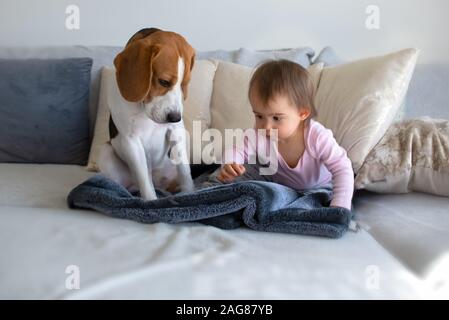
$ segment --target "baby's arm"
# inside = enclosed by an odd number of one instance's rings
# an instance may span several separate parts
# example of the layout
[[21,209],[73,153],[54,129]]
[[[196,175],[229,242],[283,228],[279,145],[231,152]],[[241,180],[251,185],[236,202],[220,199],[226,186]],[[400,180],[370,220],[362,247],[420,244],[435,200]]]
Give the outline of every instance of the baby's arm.
[[339,145],[333,136],[332,131],[328,129],[317,131],[315,142],[316,151],[318,156],[325,165],[332,175],[333,193],[333,198],[330,205],[337,207],[343,207],[351,210],[351,203],[353,195],[354,185],[354,175],[351,162],[347,155],[346,150]]
[[234,146],[225,150],[223,154],[223,159],[220,172],[217,176],[217,179],[222,182],[232,182],[233,179],[239,176],[244,174],[245,170],[243,164],[245,161],[245,154],[244,150]]
[[235,178],[244,174],[246,170],[244,166],[241,164],[231,163],[233,164],[226,164],[222,165],[221,169],[218,175],[217,174],[217,179],[221,181],[222,182],[230,182]]
[[221,170],[216,178],[222,182],[231,182],[235,178],[245,173],[245,167],[242,165],[247,162],[250,157],[251,156],[256,154],[256,150],[252,141],[245,141],[245,143],[239,144],[226,149],[223,153]]

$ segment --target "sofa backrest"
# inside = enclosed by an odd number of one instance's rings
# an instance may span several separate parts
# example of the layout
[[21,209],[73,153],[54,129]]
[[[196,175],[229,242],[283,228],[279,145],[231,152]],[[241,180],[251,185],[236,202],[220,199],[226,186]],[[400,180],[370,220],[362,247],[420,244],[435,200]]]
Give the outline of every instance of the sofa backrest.
[[[432,117],[449,119],[449,63],[437,63],[433,64],[418,64],[412,78],[406,100],[405,117],[409,118],[427,115]],[[123,48],[119,46],[59,46],[54,47],[0,47],[0,58],[13,59],[39,58],[40,59],[78,57],[89,57],[93,59],[93,64],[91,74],[91,81],[89,105],[89,123],[91,138],[93,133],[97,110],[101,77],[101,67],[106,66],[111,66],[115,57]],[[232,51],[222,50],[197,52],[197,59],[206,59],[211,58],[240,63],[249,62],[238,58],[249,56],[248,49],[242,49]],[[302,47],[294,50],[293,54],[299,54],[311,60],[314,52],[310,47]],[[288,49],[272,50],[258,51],[258,54],[271,53],[280,58]]]
[[417,64],[409,86],[408,93],[406,99],[405,118],[414,118],[426,115],[434,118],[449,119],[449,62],[445,63],[441,62],[440,63],[424,64]]
[[[101,77],[101,70],[103,66],[111,66],[116,55],[124,49],[120,46],[78,46],[24,47],[0,47],[0,59],[26,59],[30,58],[45,59],[58,59],[74,57],[89,57],[93,59],[91,75],[91,80],[89,104],[89,125],[91,139],[93,135],[94,128],[98,106]],[[242,48],[234,51],[219,50],[211,51],[197,51],[197,59],[215,59],[238,63],[240,62],[248,64],[252,62],[251,58],[252,54],[263,55],[267,57],[273,56],[295,60],[306,67],[310,64],[310,60],[315,53],[310,47],[302,47],[294,49],[266,50],[257,52]]]

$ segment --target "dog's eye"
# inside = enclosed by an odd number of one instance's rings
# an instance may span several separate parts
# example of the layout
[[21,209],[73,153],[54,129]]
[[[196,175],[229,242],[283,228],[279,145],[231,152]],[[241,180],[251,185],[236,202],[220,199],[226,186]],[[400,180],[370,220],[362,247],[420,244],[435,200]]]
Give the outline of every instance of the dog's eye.
[[169,81],[161,79],[158,80],[160,85],[167,88],[170,87],[171,83]]

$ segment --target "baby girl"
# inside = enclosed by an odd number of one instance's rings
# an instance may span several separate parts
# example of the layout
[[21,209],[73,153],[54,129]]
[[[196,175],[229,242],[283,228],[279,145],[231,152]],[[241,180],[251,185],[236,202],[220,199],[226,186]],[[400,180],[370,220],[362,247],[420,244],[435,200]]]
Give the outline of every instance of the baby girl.
[[[270,137],[277,133],[276,143],[274,147],[276,157],[278,162],[276,172],[270,176],[265,176],[261,179],[278,183],[300,191],[323,187],[333,187],[333,196],[330,206],[350,209],[354,186],[354,176],[351,163],[345,150],[336,141],[331,131],[318,122],[312,119],[315,114],[314,99],[314,84],[306,69],[296,63],[285,60],[267,61],[258,67],[250,81],[248,95],[255,118],[255,128],[250,130],[257,131],[256,136],[265,143],[272,145]],[[244,148],[235,146],[226,150],[223,158],[228,161],[221,166],[216,178],[222,182],[231,182],[239,176],[245,177],[246,168],[243,164],[251,157],[258,156],[259,148],[253,144],[245,144]],[[264,136],[260,139],[260,132],[264,132]],[[255,179],[250,175],[247,179]]]

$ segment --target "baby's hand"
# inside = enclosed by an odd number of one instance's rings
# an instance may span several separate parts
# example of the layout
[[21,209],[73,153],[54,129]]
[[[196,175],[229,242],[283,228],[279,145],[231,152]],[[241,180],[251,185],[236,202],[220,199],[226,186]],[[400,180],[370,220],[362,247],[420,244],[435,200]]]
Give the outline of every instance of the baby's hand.
[[221,181],[222,182],[230,182],[235,178],[244,174],[246,169],[245,169],[244,165],[232,163],[234,164],[227,164],[223,165],[220,172],[217,176],[217,179]]

